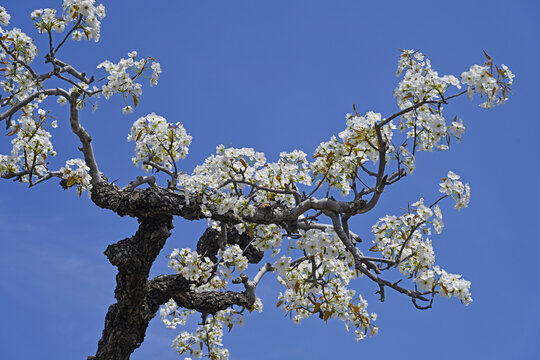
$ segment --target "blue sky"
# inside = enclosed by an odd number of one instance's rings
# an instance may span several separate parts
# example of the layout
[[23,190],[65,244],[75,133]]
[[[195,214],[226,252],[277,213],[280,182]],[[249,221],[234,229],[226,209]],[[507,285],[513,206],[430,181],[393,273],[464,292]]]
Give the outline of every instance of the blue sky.
[[[378,289],[365,279],[354,286],[370,303],[369,309],[378,313],[379,336],[357,343],[338,321],[325,324],[315,318],[297,327],[274,306],[279,288],[271,276],[266,277],[258,290],[267,311],[247,317],[244,327],[235,329],[223,339],[233,359],[305,359],[394,357],[424,359],[536,359],[540,358],[538,290],[540,240],[537,234],[540,168],[537,141],[540,128],[537,112],[540,5],[534,1],[388,1],[372,2],[350,1],[103,1],[108,13],[102,24],[102,39],[97,43],[68,43],[59,57],[89,74],[101,75],[94,67],[105,59],[115,62],[134,49],[142,56],[155,56],[164,69],[157,88],[144,87],[141,102],[133,115],[121,115],[122,99],[101,100],[98,112],[84,112],[80,117],[92,136],[100,170],[123,186],[142,172],[131,164],[134,145],[124,141],[134,120],[151,112],[182,123],[193,138],[190,154],[179,166],[187,172],[213,152],[217,144],[256,148],[274,161],[280,152],[301,149],[309,154],[322,142],[345,128],[344,117],[354,102],[360,114],[372,110],[387,116],[399,110],[391,93],[399,80],[394,76],[400,49],[421,49],[440,73],[459,75],[473,64],[483,64],[482,49],[517,73],[513,93],[506,105],[487,111],[478,108],[479,100],[460,99],[446,106],[447,117],[461,116],[467,128],[463,141],[448,152],[420,154],[415,174],[388,189],[376,209],[353,222],[353,229],[369,241],[371,225],[381,216],[396,213],[419,198],[436,199],[439,179],[452,169],[473,187],[470,207],[457,213],[449,202],[442,206],[446,227],[442,234],[433,238],[438,263],[448,271],[461,274],[472,283],[473,303],[467,308],[454,299],[436,299],[433,310],[417,311],[406,297],[388,291],[386,303],[379,303],[373,293]],[[92,204],[85,196],[78,198],[72,190],[63,191],[54,180],[29,189],[13,181],[0,181],[0,306],[2,313],[0,359],[80,359],[94,353],[103,328],[105,312],[113,300],[115,270],[102,253],[107,245],[134,234],[137,220],[119,217]],[[151,323],[144,343],[131,359],[178,359],[169,344],[179,331],[167,330],[156,317]],[[175,247],[194,247],[205,224],[176,219],[173,234],[155,265],[152,275],[169,272],[165,257]],[[2,4],[12,15],[11,26],[20,27],[42,45],[45,39],[34,31],[28,15],[34,8],[62,6],[59,0],[4,0]],[[60,125],[52,134],[59,168],[67,158],[79,157],[76,139],[66,125],[66,109],[50,105]],[[0,153],[9,153],[8,137],[0,141]]]

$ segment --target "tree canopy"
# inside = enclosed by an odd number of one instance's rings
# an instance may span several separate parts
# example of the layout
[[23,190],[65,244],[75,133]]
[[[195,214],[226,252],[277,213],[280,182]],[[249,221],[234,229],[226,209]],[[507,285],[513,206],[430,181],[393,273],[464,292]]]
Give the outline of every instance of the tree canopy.
[[[416,160],[425,152],[449,151],[461,140],[466,128],[460,116],[446,117],[455,99],[467,96],[487,109],[503,104],[510,93],[514,75],[505,64],[499,65],[484,51],[485,60],[458,74],[441,76],[420,51],[402,50],[398,58],[398,81],[394,93],[398,108],[387,115],[353,106],[345,118],[342,131],[329,135],[312,153],[296,150],[281,153],[275,162],[254,149],[219,145],[212,155],[192,170],[181,166],[194,140],[181,122],[169,121],[157,111],[135,119],[127,138],[136,147],[132,162],[146,172],[128,181],[115,181],[101,167],[93,148],[92,133],[84,128],[92,116],[99,116],[98,102],[122,98],[121,114],[128,115],[136,111],[145,94],[160,82],[161,66],[157,58],[140,56],[135,50],[120,59],[104,60],[94,69],[84,69],[62,58],[62,49],[73,41],[98,41],[105,8],[91,1],[65,0],[62,9],[39,9],[30,14],[37,30],[49,45],[39,51],[45,62],[40,64],[34,40],[19,29],[10,27],[10,16],[4,8],[0,13],[3,74],[0,120],[4,121],[12,146],[11,153],[0,156],[0,176],[35,186],[58,179],[61,186],[79,195],[86,194],[96,206],[139,221],[135,235],[109,245],[104,254],[118,270],[114,304],[108,310],[95,359],[127,359],[143,341],[148,324],[157,312],[166,326],[179,329],[173,345],[179,354],[190,357],[228,358],[228,351],[222,343],[223,332],[249,320],[249,312],[262,311],[263,305],[256,293],[268,277],[275,276],[282,287],[275,304],[296,323],[313,316],[325,321],[341,320],[358,341],[378,333],[377,318],[354,283],[377,292],[380,302],[392,291],[409,298],[416,309],[432,308],[435,297],[452,297],[466,305],[472,302],[469,281],[436,265],[432,242],[445,228],[440,203],[450,201],[458,211],[469,205],[470,186],[451,170],[441,175],[442,181],[410,204],[398,204],[393,215],[386,215],[371,225],[371,238],[361,237],[351,225],[353,219],[371,211],[394,184],[405,181],[416,171]],[[176,248],[168,256],[172,274],[150,276],[151,267],[173,231],[172,217],[206,221],[209,227],[199,236],[195,247]],[[66,126],[77,137],[81,158],[69,158],[55,152],[54,129]],[[190,317],[199,319],[195,328],[183,328]]]

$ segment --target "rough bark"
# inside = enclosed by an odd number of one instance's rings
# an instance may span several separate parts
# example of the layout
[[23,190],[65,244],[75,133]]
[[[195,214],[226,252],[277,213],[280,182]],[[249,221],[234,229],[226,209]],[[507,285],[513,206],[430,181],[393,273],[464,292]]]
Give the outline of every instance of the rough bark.
[[169,236],[172,228],[172,216],[161,216],[159,217],[141,219],[139,229],[135,235],[108,246],[105,253],[110,262],[118,268],[117,281],[115,292],[116,303],[110,306],[105,321],[105,325],[95,358],[101,360],[127,360],[133,351],[140,346],[144,339],[146,330],[150,320],[154,317],[156,309],[149,309],[148,296],[150,288],[148,280],[150,268]]
[[[193,220],[207,218],[201,211],[202,198],[196,195],[191,195],[187,201],[185,195],[174,191],[157,186],[148,187],[143,189],[119,190],[105,180],[96,184],[92,190],[91,199],[97,206],[111,210],[121,216],[129,216],[137,218],[161,215],[179,216],[187,220]],[[329,211],[350,216],[367,212],[374,206],[361,199],[353,201],[339,201],[331,197],[321,199],[307,198],[294,207],[276,208],[259,208],[254,215],[239,217],[230,212],[221,215],[216,207],[210,205],[211,219],[233,224],[237,224],[241,222],[248,222],[260,224],[276,224],[286,228],[296,229],[299,217],[309,210]]]
[[96,205],[102,208],[109,209],[121,216],[128,216],[138,218],[160,215],[175,215],[180,216],[188,220],[194,220],[204,218],[199,205],[196,201],[192,201],[188,204],[185,199],[185,195],[160,187],[149,187],[144,189],[122,190],[117,189],[114,185],[105,181],[100,183],[92,189],[91,198]]
[[224,244],[232,245],[237,244],[244,250],[244,255],[248,260],[249,263],[259,263],[265,254],[250,244],[252,240],[248,233],[245,232],[241,234],[233,227],[229,227],[227,230],[227,234],[226,239],[221,239],[223,236],[220,232],[212,228],[208,228],[200,239],[197,244],[197,252],[203,256],[209,257],[213,262],[217,262],[217,254],[220,248],[220,243],[224,241]]
[[219,311],[224,310],[234,305],[245,307],[249,307],[253,305],[255,299],[251,299],[245,292],[240,293],[238,292],[227,291],[225,292],[202,292],[200,293],[190,292],[183,294],[179,294],[173,297],[176,303],[181,307],[189,309],[192,309],[204,314],[214,314]]

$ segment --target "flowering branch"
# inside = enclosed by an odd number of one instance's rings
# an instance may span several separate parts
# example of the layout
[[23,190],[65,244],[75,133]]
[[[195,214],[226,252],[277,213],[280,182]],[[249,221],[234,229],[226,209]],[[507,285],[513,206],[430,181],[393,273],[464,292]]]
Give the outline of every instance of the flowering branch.
[[[254,293],[264,275],[273,271],[284,288],[276,304],[297,322],[316,313],[323,321],[340,318],[359,340],[376,333],[375,314],[367,314],[367,302],[349,286],[352,280],[363,274],[377,285],[380,301],[384,301],[387,287],[410,297],[416,309],[431,308],[435,293],[471,303],[470,282],[435,265],[433,243],[427,236],[440,233],[444,226],[439,201],[452,197],[458,210],[468,206],[471,188],[450,170],[438,189],[443,195],[428,207],[421,198],[398,217],[387,215],[373,225],[373,246],[366,251],[378,252],[378,256],[364,256],[366,242],[350,228],[350,220],[375,208],[386,188],[414,171],[416,157],[422,152],[449,149],[451,136],[460,141],[466,127],[457,116],[447,124],[442,105],[464,94],[485,96],[484,109],[505,103],[514,75],[505,65],[497,66],[487,54],[485,66],[475,65],[461,74],[461,80],[451,75],[439,76],[422,53],[402,50],[396,74],[404,76],[393,93],[401,110],[386,118],[370,110],[361,116],[353,104],[354,114],[346,114],[346,129],[319,145],[311,157],[303,151],[281,152],[277,161],[269,163],[264,154],[248,148],[217,147],[216,152],[190,173],[181,170],[179,162],[187,157],[192,138],[180,122],[173,123],[154,113],[139,117],[132,125],[128,140],[136,143],[133,163],[148,172],[162,172],[169,176],[166,187],[159,186],[159,176],[139,176],[120,189],[99,172],[90,134],[80,123],[80,111],[89,103],[97,107],[96,98],[120,94],[125,102],[124,115],[136,110],[143,87],[136,80],[149,72],[150,87],[156,85],[162,69],[153,57],[139,58],[135,50],[116,63],[106,60],[97,66],[107,73],[100,88],[93,84],[94,78],[55,57],[68,38],[98,41],[105,8],[87,0],[65,0],[61,17],[52,9],[38,9],[30,14],[37,31],[48,36],[49,46],[45,61],[53,66],[51,71],[38,75],[30,65],[38,53],[32,39],[19,29],[1,30],[0,58],[5,60],[0,89],[8,95],[0,99],[0,107],[8,107],[0,116],[6,123],[13,147],[10,155],[0,155],[0,178],[20,180],[34,186],[53,177],[60,177],[63,188],[76,187],[78,196],[86,189],[95,205],[139,220],[137,234],[106,247],[105,255],[118,270],[115,303],[109,308],[96,355],[88,358],[124,360],[142,343],[149,322],[161,306],[160,315],[166,327],[185,325],[187,317],[199,311],[203,320],[194,333],[182,332],[172,343],[180,354],[226,360],[229,351],[221,348],[223,328],[243,324],[243,309],[262,311],[262,303]],[[69,159],[59,171],[49,171],[48,156],[55,156],[47,126],[57,127],[56,120],[49,124],[50,110],[41,109],[47,96],[56,96],[59,104],[69,103],[69,124],[80,143],[84,159]],[[197,249],[176,249],[168,256],[170,268],[177,273],[148,279],[151,267],[170,234],[174,215],[189,220],[207,219],[209,226],[197,242]],[[382,278],[381,273],[395,268],[414,283],[414,291]],[[286,249],[288,254],[262,266],[251,281],[244,271],[251,264],[259,263],[268,252],[273,258]],[[69,84],[70,88],[43,89],[43,82],[55,77]],[[63,32],[70,23],[72,26],[55,49],[51,32]],[[7,26],[11,16],[0,6],[0,25]],[[446,96],[449,87],[460,87],[467,84],[467,90]],[[243,284],[245,292],[227,290],[230,284]],[[327,217],[332,224],[319,223],[319,217]],[[388,171],[394,161],[397,170]],[[205,344],[209,354],[202,353]]]

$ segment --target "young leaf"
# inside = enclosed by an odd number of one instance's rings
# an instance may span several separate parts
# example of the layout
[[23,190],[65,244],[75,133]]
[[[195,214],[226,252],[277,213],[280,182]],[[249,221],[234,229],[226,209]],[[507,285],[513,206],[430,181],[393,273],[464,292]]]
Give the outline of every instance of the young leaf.
[[17,125],[17,127],[13,128],[11,131],[6,134],[6,136],[10,136],[16,134],[19,130],[20,129]]
[[333,311],[326,310],[324,316],[324,321],[326,322],[331,315],[332,315]]

